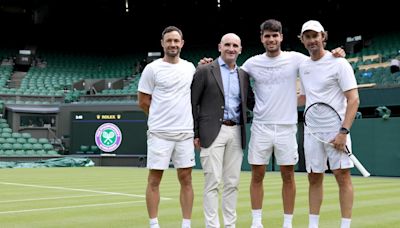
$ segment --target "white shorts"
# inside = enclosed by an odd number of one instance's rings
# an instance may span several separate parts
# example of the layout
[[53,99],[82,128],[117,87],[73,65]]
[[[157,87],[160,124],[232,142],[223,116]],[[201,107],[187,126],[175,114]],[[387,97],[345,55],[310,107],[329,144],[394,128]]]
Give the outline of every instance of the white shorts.
[[251,127],[251,134],[250,138],[248,156],[248,160],[249,164],[254,165],[268,165],[273,152],[276,159],[277,165],[293,165],[297,164],[299,158],[298,153],[298,146],[296,137],[297,129],[297,124],[257,124],[253,123]]
[[158,137],[152,133],[148,133],[147,142],[147,168],[150,169],[161,170],[165,170],[169,168],[170,161],[172,161],[175,168],[186,168],[195,166],[195,155],[194,148],[193,137],[180,141],[169,140]]
[[[320,173],[324,173],[328,168],[327,161],[329,161],[329,166],[331,170],[352,168],[354,165],[350,158],[345,152],[337,150],[329,144],[323,143],[318,140],[310,134],[304,134],[304,149],[306,168],[307,172]],[[337,132],[332,133],[318,133],[321,138],[329,142],[336,136]],[[351,151],[351,138],[348,134],[346,143],[349,150]]]

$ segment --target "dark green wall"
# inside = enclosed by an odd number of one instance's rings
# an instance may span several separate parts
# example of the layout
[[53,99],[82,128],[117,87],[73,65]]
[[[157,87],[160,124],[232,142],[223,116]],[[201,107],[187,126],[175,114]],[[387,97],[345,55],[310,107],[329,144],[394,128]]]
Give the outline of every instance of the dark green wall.
[[[386,120],[380,118],[356,119],[351,130],[353,152],[366,169],[370,172],[372,176],[400,176],[400,117],[393,117]],[[298,132],[299,152],[300,159],[299,163],[296,167],[296,172],[305,172],[302,143],[303,136],[302,133],[303,129],[301,125]],[[244,153],[244,157],[242,166],[242,170],[246,171],[250,171],[250,166],[247,161],[247,148]],[[201,168],[199,156],[199,152],[196,152],[196,168]],[[269,165],[268,170],[279,170],[278,165]],[[361,175],[356,168],[352,168],[352,174]],[[250,135],[250,125],[247,126],[248,132],[248,140]],[[270,164],[274,164],[273,160]]]
[[[380,118],[364,119],[357,119],[354,123],[352,129],[353,152],[370,173],[375,176],[400,176],[400,117],[393,117],[386,120]],[[359,173],[356,169],[353,173]]]

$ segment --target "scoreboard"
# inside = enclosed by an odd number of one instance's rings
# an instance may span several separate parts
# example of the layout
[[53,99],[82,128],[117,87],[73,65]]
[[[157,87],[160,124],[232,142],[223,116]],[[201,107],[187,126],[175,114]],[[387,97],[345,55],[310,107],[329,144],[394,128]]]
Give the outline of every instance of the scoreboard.
[[70,153],[75,153],[81,150],[81,146],[87,146],[90,148],[96,146],[100,149],[100,153],[120,154],[129,155],[142,155],[147,153],[147,137],[146,133],[147,129],[147,117],[143,112],[139,111],[106,112],[90,111],[88,112],[72,112],[71,115]]

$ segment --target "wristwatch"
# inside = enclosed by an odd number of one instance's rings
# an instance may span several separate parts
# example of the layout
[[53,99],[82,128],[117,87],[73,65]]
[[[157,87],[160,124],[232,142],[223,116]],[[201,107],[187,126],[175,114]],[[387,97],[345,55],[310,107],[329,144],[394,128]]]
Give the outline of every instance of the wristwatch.
[[344,127],[341,127],[339,131],[339,133],[344,134],[349,134],[350,132],[350,130]]

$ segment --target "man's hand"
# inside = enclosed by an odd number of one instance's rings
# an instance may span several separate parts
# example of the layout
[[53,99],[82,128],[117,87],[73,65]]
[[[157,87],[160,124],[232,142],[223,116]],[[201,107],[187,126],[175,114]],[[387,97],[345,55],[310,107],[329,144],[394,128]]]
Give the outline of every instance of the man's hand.
[[346,142],[347,140],[347,136],[346,134],[338,133],[335,138],[336,139],[334,139],[329,143],[332,143],[335,149],[342,151],[345,151]]
[[200,149],[201,145],[200,144],[200,139],[198,138],[194,138],[194,145],[196,149]]
[[213,61],[213,60],[214,59],[205,57],[199,61],[198,64],[199,65],[201,65],[209,63]]
[[330,52],[332,53],[334,57],[341,57],[345,58],[346,56],[346,54],[343,48],[342,47],[338,47],[334,49]]

